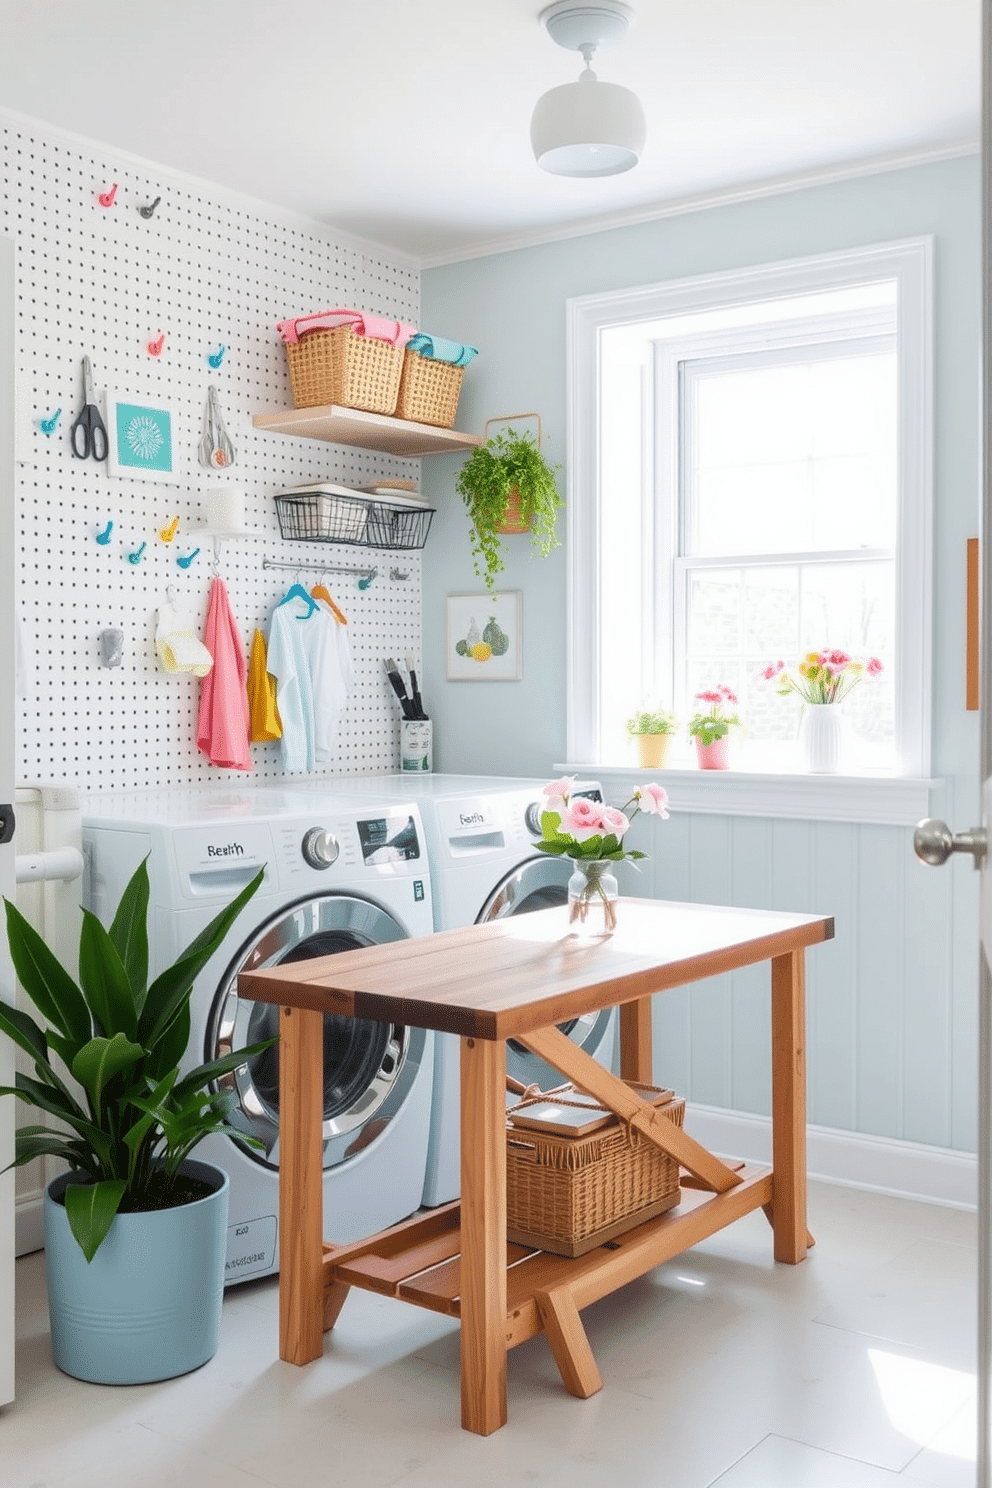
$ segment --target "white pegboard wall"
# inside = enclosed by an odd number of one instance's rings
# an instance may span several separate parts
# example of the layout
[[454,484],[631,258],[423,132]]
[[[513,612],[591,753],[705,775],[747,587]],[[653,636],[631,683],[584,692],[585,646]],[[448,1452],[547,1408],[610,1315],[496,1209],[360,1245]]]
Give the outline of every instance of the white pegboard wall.
[[[332,575],[325,580],[347,617],[357,681],[342,720],[336,760],[320,772],[329,775],[393,770],[398,764],[398,708],[383,671],[384,656],[421,658],[421,555],[281,540],[272,495],[280,487],[324,477],[359,486],[385,476],[419,476],[418,462],[253,430],[252,413],[293,406],[277,320],[340,304],[418,323],[420,280],[415,270],[289,222],[137,166],[10,124],[0,130],[3,158],[0,231],[15,240],[17,260],[17,609],[35,659],[28,698],[18,704],[18,779],[72,779],[87,791],[230,779],[195,750],[198,683],[163,673],[154,644],[156,612],[169,584],[193,609],[202,630],[213,563],[212,543],[197,536],[206,491],[230,485],[244,491],[247,524],[262,535],[223,544],[221,567],[246,648],[295,575],[262,570],[262,556],[305,564],[299,577],[308,585],[319,576],[311,565],[378,567],[379,577],[363,592],[354,576]],[[82,403],[81,358],[92,358],[95,385],[122,394],[166,400],[174,416],[179,479],[169,484],[108,477],[105,465],[72,456],[69,428]],[[207,388],[213,382],[237,457],[229,472],[206,472],[196,461]],[[99,665],[99,636],[109,626],[124,631],[124,664],[112,670]],[[277,744],[253,745],[256,779],[282,779]],[[61,406],[56,432],[47,438],[38,425]],[[168,546],[157,535],[177,515],[179,534]],[[116,204],[104,209],[97,197],[117,181]],[[145,349],[162,331],[167,338],[160,358]],[[187,571],[175,561],[197,546],[202,550]],[[112,541],[101,547],[94,535],[113,520]],[[222,343],[228,350],[216,371],[206,360]],[[162,197],[149,220],[137,209]],[[144,541],[147,545],[138,565],[127,559]],[[405,582],[389,578],[393,568],[410,575]]]

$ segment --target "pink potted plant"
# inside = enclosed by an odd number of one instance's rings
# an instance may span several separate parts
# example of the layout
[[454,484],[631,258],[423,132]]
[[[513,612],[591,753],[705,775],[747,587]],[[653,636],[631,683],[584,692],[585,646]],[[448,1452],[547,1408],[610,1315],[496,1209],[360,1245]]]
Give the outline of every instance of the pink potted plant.
[[694,701],[698,704],[706,704],[705,709],[697,709],[688,724],[688,732],[695,742],[699,768],[711,770],[729,769],[729,751],[731,730],[735,728],[743,731],[744,724],[735,710],[739,700],[732,690],[721,684],[716,687],[696,693]]

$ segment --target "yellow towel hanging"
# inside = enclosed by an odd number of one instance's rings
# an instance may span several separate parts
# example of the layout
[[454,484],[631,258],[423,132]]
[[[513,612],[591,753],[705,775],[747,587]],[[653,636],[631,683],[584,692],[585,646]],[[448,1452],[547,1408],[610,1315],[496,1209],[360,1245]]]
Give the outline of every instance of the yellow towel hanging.
[[247,682],[251,734],[251,742],[265,742],[280,739],[282,735],[281,723],[277,709],[275,680],[267,671],[267,655],[265,638],[261,630],[256,628],[253,636]]

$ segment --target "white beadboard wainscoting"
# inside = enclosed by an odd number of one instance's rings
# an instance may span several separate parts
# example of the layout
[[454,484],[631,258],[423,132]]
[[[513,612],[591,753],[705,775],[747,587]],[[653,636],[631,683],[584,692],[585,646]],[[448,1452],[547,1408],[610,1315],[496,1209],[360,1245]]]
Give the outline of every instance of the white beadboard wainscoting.
[[[622,891],[667,899],[828,914],[835,918],[835,939],[806,952],[810,1170],[834,1181],[953,1203],[973,1203],[976,1126],[977,948],[977,876],[968,862],[953,861],[941,870],[926,869],[914,858],[910,829],[883,825],[673,812],[668,821],[638,818],[629,841],[649,854],[637,874],[625,867]],[[757,965],[657,997],[654,1007],[654,1071],[656,1083],[671,1085],[687,1098],[696,1114],[696,1134],[734,1155],[759,1156],[770,1113],[770,1019],[768,967]]]

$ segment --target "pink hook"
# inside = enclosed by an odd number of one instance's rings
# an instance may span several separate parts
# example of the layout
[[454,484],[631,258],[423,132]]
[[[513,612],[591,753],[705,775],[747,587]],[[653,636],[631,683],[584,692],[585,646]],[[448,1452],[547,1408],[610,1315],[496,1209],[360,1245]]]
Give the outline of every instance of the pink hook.
[[98,195],[99,204],[105,208],[111,208],[114,204],[118,187],[116,181],[109,190]]
[[165,333],[160,333],[158,338],[147,343],[147,350],[150,355],[157,357],[162,353],[166,338]]

